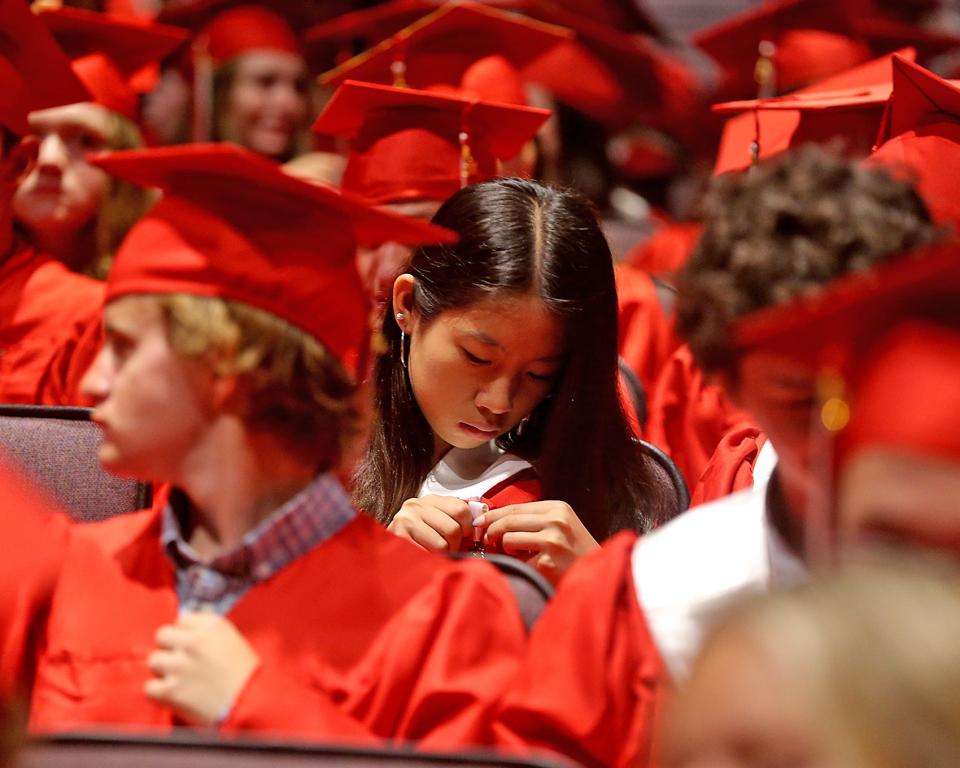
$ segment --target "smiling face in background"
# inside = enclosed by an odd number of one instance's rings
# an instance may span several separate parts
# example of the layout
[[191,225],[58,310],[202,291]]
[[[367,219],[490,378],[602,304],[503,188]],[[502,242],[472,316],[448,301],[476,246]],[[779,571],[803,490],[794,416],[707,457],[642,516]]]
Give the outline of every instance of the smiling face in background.
[[109,185],[109,177],[104,171],[87,163],[84,155],[106,148],[113,128],[113,118],[109,110],[93,103],[79,103],[32,113],[29,119],[31,130],[40,142],[37,162],[33,171],[20,185],[14,199],[15,216],[29,229],[54,229],[65,232],[79,231],[95,218]]
[[234,71],[218,127],[221,139],[234,142],[250,150],[269,157],[278,158],[291,152],[297,133],[305,127],[309,113],[307,68],[302,58],[292,53],[273,50],[257,50],[242,54],[234,60]]
[[428,323],[418,318],[411,306],[413,278],[404,274],[395,283],[394,306],[406,313],[401,325],[410,338],[408,365],[410,383],[417,403],[434,433],[438,458],[448,447],[474,448],[509,431],[534,410],[550,392],[562,366],[564,349],[564,324],[536,295],[496,294],[461,309],[445,311]]

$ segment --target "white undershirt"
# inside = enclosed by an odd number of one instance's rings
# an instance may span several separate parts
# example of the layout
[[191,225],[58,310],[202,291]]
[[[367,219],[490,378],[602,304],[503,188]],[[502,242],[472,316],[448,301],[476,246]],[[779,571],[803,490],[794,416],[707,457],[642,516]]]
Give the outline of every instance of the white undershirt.
[[804,581],[807,577],[807,568],[787,547],[767,515],[766,495],[769,479],[776,462],[776,454],[768,441],[756,461],[753,487],[687,511],[659,529],[637,541],[632,552],[632,567],[635,589],[650,631],[663,661],[675,681],[683,682],[715,616],[743,597]]
[[530,468],[532,464],[517,456],[503,451],[492,441],[471,449],[451,448],[428,474],[418,493],[418,497],[429,495],[454,496],[465,500],[474,497],[482,497],[490,490],[512,477]]

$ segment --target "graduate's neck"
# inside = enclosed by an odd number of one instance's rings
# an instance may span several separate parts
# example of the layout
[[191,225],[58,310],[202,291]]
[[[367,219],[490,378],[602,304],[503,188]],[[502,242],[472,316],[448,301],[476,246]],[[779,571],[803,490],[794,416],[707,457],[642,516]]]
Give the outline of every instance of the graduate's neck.
[[186,539],[202,558],[208,559],[238,546],[245,535],[267,517],[305,488],[316,476],[316,468],[310,461],[295,454],[270,435],[249,431],[239,418],[222,419],[185,464],[178,486],[191,500],[191,519]]
[[779,464],[769,481],[766,494],[766,505],[770,521],[788,548],[800,559],[804,559],[806,547],[806,533],[803,514],[807,511],[807,495],[803,489],[785,479]]
[[30,241],[37,251],[53,258],[65,264],[75,271],[81,270],[93,257],[95,250],[95,239],[93,225],[78,230],[65,228],[51,227],[28,228]]
[[432,461],[432,465],[435,466],[451,448],[451,445],[447,443],[434,433],[434,448]]

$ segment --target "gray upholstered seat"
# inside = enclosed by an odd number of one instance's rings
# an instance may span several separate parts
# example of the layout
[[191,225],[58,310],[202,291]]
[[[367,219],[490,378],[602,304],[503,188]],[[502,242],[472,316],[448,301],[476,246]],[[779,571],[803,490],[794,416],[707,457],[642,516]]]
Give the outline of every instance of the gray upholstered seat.
[[32,480],[49,491],[77,521],[95,521],[150,506],[150,487],[146,484],[114,477],[101,468],[97,458],[97,452],[102,439],[100,429],[90,421],[90,409],[49,406],[0,405],[0,447],[11,460],[17,463]]

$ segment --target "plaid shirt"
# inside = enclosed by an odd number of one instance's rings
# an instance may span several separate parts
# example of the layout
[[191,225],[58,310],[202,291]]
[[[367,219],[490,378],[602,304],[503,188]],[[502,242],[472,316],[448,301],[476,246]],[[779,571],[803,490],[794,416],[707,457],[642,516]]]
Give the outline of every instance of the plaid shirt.
[[187,508],[186,497],[176,492],[163,512],[161,542],[175,569],[177,593],[181,611],[205,609],[225,615],[248,590],[335,534],[355,517],[356,513],[344,490],[331,474],[324,474],[248,532],[238,546],[205,563],[182,536],[182,520]]

